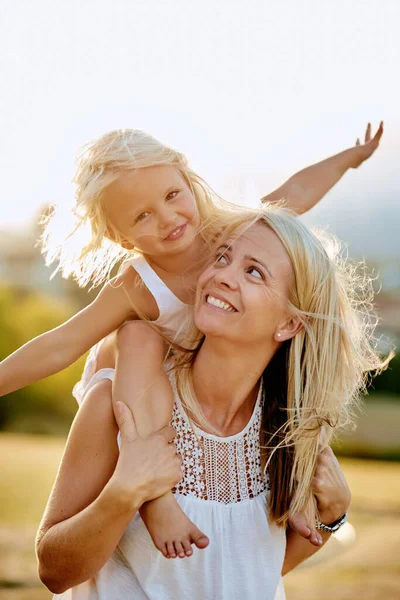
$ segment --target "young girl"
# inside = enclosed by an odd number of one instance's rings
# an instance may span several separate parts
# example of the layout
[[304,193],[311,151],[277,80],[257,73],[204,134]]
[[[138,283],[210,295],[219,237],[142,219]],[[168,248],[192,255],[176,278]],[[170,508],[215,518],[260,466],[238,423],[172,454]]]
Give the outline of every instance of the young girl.
[[[223,227],[225,211],[235,210],[233,206],[223,203],[200,177],[190,169],[185,157],[146,134],[135,130],[120,130],[108,133],[88,146],[80,161],[75,179],[77,185],[76,202],[71,213],[74,219],[73,227],[58,243],[56,227],[60,213],[53,211],[46,226],[43,245],[48,264],[57,259],[63,276],[74,276],[80,285],[97,285],[106,280],[113,266],[125,258],[125,269],[105,285],[94,302],[61,326],[30,341],[0,364],[0,395],[6,394],[66,368],[92,347],[83,380],[75,390],[81,400],[85,386],[98,369],[113,366],[113,342],[109,337],[102,346],[102,353],[98,356],[97,344],[128,321],[149,320],[170,338],[178,342],[184,341],[186,315],[191,311],[197,279],[208,257],[207,248]],[[171,419],[172,397],[163,367],[165,351],[161,344],[155,344],[151,329],[144,322],[135,324],[135,342],[131,342],[131,328],[127,324],[119,331],[113,401],[127,402],[133,412],[139,435],[143,436],[165,425]],[[356,168],[377,149],[383,130],[382,123],[373,139],[368,125],[365,142],[300,172],[263,200],[271,202],[285,197],[287,206],[299,214],[308,210],[338,181],[348,168]],[[208,538],[182,513],[172,493],[143,506],[140,512],[156,546],[167,556],[188,556],[192,553],[191,542],[202,548],[208,544]],[[306,528],[304,534],[317,544],[317,538]]]

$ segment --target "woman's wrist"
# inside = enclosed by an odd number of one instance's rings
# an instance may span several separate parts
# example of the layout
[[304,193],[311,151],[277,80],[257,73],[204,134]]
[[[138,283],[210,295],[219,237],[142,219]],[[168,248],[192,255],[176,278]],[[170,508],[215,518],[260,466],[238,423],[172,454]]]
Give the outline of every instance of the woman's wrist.
[[109,503],[113,505],[114,509],[120,512],[125,512],[132,513],[132,517],[137,512],[144,502],[146,502],[145,492],[142,486],[138,486],[132,490],[132,488],[127,488],[127,486],[120,483],[118,479],[111,477],[111,478],[103,490],[101,494],[105,499],[107,504]]
[[348,504],[341,503],[339,504],[329,506],[324,509],[319,509],[318,514],[318,520],[322,523],[326,525],[331,525],[333,524],[343,517],[343,515],[347,512],[349,507]]

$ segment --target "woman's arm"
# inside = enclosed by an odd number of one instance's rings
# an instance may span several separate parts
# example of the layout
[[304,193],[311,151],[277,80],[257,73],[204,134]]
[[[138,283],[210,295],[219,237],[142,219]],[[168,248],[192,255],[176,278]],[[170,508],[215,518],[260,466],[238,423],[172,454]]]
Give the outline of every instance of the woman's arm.
[[[105,564],[117,545],[126,527],[142,503],[159,496],[172,488],[181,478],[181,458],[177,456],[174,444],[170,444],[175,432],[169,427],[146,438],[138,438],[132,416],[128,408],[122,404],[124,413],[119,415],[117,425],[114,419],[111,401],[111,382],[104,380],[93,387],[87,395],[72,426],[56,480],[52,491],[38,532],[36,546],[41,580],[53,593],[60,593],[89,579]],[[120,454],[116,443],[118,426],[122,437]]]
[[152,318],[144,301],[144,295],[148,291],[142,286],[136,285],[137,273],[130,267],[125,273],[106,284],[95,300],[88,306],[62,325],[31,340],[0,363],[0,396],[9,393],[62,370],[74,362],[96,343],[113,331],[126,320],[137,318],[133,306],[139,305],[143,310],[144,314]]
[[[318,458],[312,486],[313,491],[316,498],[320,521],[328,525],[340,519],[348,510],[351,499],[350,490],[340,465],[330,447],[326,447],[320,454]],[[318,532],[321,538],[321,543],[319,547],[311,544],[308,539],[289,528],[287,534],[287,543],[282,575],[286,574],[315,553],[329,540],[331,534],[323,531]]]
[[375,135],[371,140],[371,125],[368,124],[365,136],[365,143],[361,145],[358,139],[355,146],[348,149],[300,171],[294,175],[286,182],[272,193],[262,198],[261,202],[275,202],[286,199],[286,206],[298,214],[301,214],[309,210],[323,198],[326,194],[342,177],[349,168],[357,168],[374,153],[378,146],[383,132],[383,125],[382,121]]

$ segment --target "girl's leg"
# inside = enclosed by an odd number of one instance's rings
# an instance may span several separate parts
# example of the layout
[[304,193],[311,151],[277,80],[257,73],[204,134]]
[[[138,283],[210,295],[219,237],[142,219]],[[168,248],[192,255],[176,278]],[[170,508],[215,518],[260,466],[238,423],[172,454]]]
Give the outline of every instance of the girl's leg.
[[[162,338],[143,321],[132,321],[121,327],[117,334],[116,347],[116,372],[113,387],[113,403],[120,401],[128,405],[133,414],[139,436],[145,436],[169,424],[172,415],[173,401],[173,392],[163,366],[166,353],[166,346]],[[200,548],[205,548],[209,542],[208,538],[189,520],[171,493],[142,506],[140,512],[143,520],[157,548],[167,557],[182,557],[192,555],[191,543]],[[98,365],[104,367],[102,357],[99,356]],[[107,346],[104,342],[101,350],[108,352]]]

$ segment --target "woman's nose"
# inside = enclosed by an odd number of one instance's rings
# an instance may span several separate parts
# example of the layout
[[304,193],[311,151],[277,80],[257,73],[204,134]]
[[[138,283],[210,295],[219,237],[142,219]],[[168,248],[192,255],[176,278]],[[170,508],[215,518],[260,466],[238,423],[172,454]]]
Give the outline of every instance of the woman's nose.
[[214,279],[215,283],[223,287],[228,287],[231,289],[236,289],[238,286],[238,275],[237,271],[232,264],[219,269],[215,272]]

